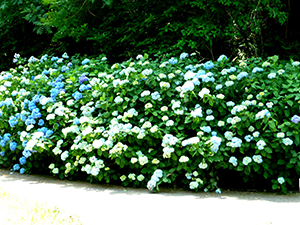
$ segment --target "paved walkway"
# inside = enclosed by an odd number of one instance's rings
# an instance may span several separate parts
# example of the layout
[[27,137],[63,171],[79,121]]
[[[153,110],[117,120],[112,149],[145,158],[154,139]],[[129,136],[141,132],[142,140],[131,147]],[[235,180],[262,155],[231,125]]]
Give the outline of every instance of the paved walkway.
[[86,182],[62,181],[48,176],[22,175],[18,173],[10,174],[9,171],[0,169],[0,188],[15,195],[20,196],[54,205],[68,213],[74,214],[78,215],[83,225],[105,225],[116,224],[133,225],[137,224],[142,225],[147,224],[158,225],[162,224],[166,225],[171,224],[199,224],[203,225],[218,224],[243,225],[247,224],[256,225],[276,224],[293,225],[300,225],[300,194],[296,193],[285,196],[268,193],[238,192],[223,191],[222,194],[200,192],[200,193],[181,191],[174,191],[167,189],[157,193],[151,193],[146,189],[135,189],[109,185],[94,185]]

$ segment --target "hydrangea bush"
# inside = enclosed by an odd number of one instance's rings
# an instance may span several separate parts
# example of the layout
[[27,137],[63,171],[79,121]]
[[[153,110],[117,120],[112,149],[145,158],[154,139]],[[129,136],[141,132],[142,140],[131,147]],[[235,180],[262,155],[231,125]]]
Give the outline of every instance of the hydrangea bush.
[[61,178],[75,179],[83,177],[92,182],[120,183],[125,186],[146,187],[150,190],[157,190],[161,183],[168,185],[198,190],[222,192],[218,184],[220,170],[236,171],[242,176],[245,182],[258,177],[264,177],[269,185],[275,190],[286,192],[297,187],[300,170],[299,135],[300,71],[298,60],[282,65],[276,55],[265,60],[254,58],[232,64],[225,55],[220,56],[216,62],[208,61],[200,64],[196,54],[183,53],[178,57],[171,57],[153,60],[145,54],[121,63],[110,65],[104,55],[94,59],[70,57],[66,53],[59,57],[52,57],[45,55],[40,58],[31,57],[27,60],[16,54],[13,61],[17,64],[16,68],[1,72],[0,79],[0,165],[24,173],[29,173],[33,170],[47,170]]

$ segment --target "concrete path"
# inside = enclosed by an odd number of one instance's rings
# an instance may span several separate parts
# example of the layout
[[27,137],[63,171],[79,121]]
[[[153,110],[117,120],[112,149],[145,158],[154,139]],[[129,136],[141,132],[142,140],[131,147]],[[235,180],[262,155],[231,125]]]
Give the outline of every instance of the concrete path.
[[49,203],[54,205],[68,213],[74,214],[78,215],[83,225],[113,225],[117,224],[121,225],[140,225],[149,224],[153,225],[186,224],[190,225],[194,224],[209,225],[221,224],[240,225],[268,225],[284,225],[300,225],[300,193],[289,194],[285,196],[268,193],[238,192],[225,191],[221,194],[200,192],[176,191],[165,189],[158,193],[152,193],[146,189],[135,189],[109,185],[95,185],[84,182],[77,182],[61,180],[46,176],[24,175],[17,173],[10,174],[9,171],[0,169],[0,186],[3,190],[25,198]]

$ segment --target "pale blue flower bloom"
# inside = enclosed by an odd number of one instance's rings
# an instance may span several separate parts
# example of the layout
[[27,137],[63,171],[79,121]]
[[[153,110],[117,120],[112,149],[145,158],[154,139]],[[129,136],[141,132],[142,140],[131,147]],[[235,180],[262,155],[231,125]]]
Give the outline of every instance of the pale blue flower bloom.
[[221,194],[222,193],[220,188],[219,188],[215,191],[217,194]]
[[252,73],[261,72],[265,69],[262,68],[256,67],[252,70]]
[[252,142],[250,141],[254,138],[250,135],[247,135],[243,138],[248,142]]
[[271,116],[270,112],[266,109],[263,110],[259,112],[255,115],[256,119],[263,119],[266,115],[266,117],[270,118]]
[[289,146],[293,144],[293,141],[289,138],[284,138],[282,141],[284,145]]
[[233,137],[233,133],[230,131],[226,131],[224,134],[224,135],[227,140],[231,140]]
[[261,150],[265,148],[264,147],[266,146],[266,144],[264,140],[259,140],[256,144],[256,145],[260,151]]
[[90,62],[91,61],[87,58],[82,61],[82,65],[84,65]]
[[256,137],[254,138],[259,137],[260,133],[261,132],[255,131],[252,135],[254,136],[252,137]]
[[279,184],[283,184],[285,181],[286,180],[282,177],[279,177],[277,180]]
[[267,77],[270,79],[274,79],[276,77],[276,73],[270,73],[270,75],[269,73]]
[[242,78],[248,76],[248,73],[246,72],[242,72],[237,75],[237,80],[241,80]]
[[211,131],[211,127],[209,126],[204,126],[199,128],[201,129],[201,130],[205,132],[210,133]]
[[233,101],[229,101],[225,104],[229,107],[235,106],[235,103]]
[[68,59],[69,57],[67,53],[65,52],[62,56],[62,58]]
[[172,57],[171,60],[170,58],[168,62],[173,65],[177,63],[178,61],[176,58]]
[[216,153],[219,149],[219,147],[221,144],[222,139],[221,138],[216,136],[212,136],[208,142],[209,143],[211,143],[212,144],[211,149],[211,151]]
[[194,77],[192,81],[194,85],[200,85],[200,80],[199,82],[198,78],[195,77],[195,79]]
[[223,60],[226,61],[228,59],[227,56],[222,54],[222,56],[221,54],[217,60],[218,62],[222,62]]
[[155,92],[151,94],[151,98],[154,100],[159,100],[161,97],[158,91],[155,91]]
[[231,139],[231,147],[235,148],[240,147],[241,147],[242,141],[240,138],[234,137]]
[[153,175],[157,176],[158,178],[162,178],[163,174],[163,171],[161,169],[157,169],[155,170]]
[[231,67],[229,70],[230,73],[235,72],[237,70],[236,67]]
[[224,68],[221,72],[221,75],[225,75],[228,74],[229,70],[225,69]]
[[151,75],[153,72],[153,70],[151,69],[144,69],[146,70],[142,71],[142,75],[145,76]]
[[253,161],[252,160],[250,157],[246,156],[245,158],[244,156],[242,163],[246,166]]
[[193,70],[191,71],[195,70],[194,66],[193,65],[189,65],[185,67],[185,70]]
[[223,85],[219,84],[216,86],[216,90],[222,89]]
[[180,58],[182,60],[190,55],[187,53],[181,53]]
[[76,92],[72,94],[73,98],[76,100],[78,100],[82,98],[83,97],[81,93],[77,91]]
[[33,56],[31,56],[28,61],[29,63],[33,63],[38,61],[38,59]]
[[156,186],[156,182],[152,180],[151,180],[147,183],[147,187],[151,192]]
[[209,61],[203,64],[204,69],[209,70],[213,68],[214,66],[213,62]]
[[197,183],[199,182],[193,181],[191,183],[190,181],[189,187],[191,187],[189,188],[193,190],[194,189],[198,188],[199,184]]
[[232,81],[226,81],[225,84],[225,86],[229,87],[233,85],[235,83]]
[[291,119],[292,122],[296,124],[299,122],[300,122],[300,116],[296,115],[294,115]]
[[263,162],[262,157],[261,155],[253,155],[253,157],[252,157],[254,162],[258,163],[259,164]]
[[229,160],[229,163],[231,163],[235,166],[237,166],[238,165],[237,160],[237,158],[233,156],[231,156]]

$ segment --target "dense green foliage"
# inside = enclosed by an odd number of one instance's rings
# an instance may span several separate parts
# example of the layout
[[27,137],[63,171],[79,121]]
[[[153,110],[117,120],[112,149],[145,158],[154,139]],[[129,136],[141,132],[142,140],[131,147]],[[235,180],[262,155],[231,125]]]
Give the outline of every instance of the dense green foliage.
[[[290,8],[297,9],[297,4],[295,0],[261,0],[257,1],[227,0],[192,1],[188,0],[177,1],[165,0],[134,0],[130,1],[120,0],[105,0],[101,1],[87,0],[68,1],[64,0],[5,0],[0,3],[0,11],[1,69],[8,69],[11,64],[10,58],[16,53],[20,53],[24,56],[39,55],[43,53],[57,53],[61,54],[66,51],[72,54],[79,54],[97,55],[104,53],[114,62],[125,60],[135,55],[146,52],[151,55],[160,55],[172,52],[176,54],[185,51],[196,51],[201,53],[202,57],[213,59],[217,56],[224,53],[229,56],[235,56],[239,58],[256,56],[265,57],[269,55],[277,54],[286,58],[296,55],[299,48],[299,32],[297,28],[297,11]],[[289,11],[293,13],[289,17]]]
[[2,72],[0,77],[1,139],[0,165],[24,173],[50,171],[62,178],[76,179],[80,178],[95,182],[117,183],[137,187],[147,187],[151,190],[164,182],[168,185],[199,190],[220,190],[218,179],[228,179],[233,172],[238,173],[249,186],[264,180],[264,188],[286,192],[298,187],[298,178],[300,174],[300,158],[299,151],[300,139],[299,114],[300,62],[280,63],[277,56],[269,57],[267,61],[253,58],[233,64],[223,55],[215,62],[209,61],[199,64],[199,58],[194,54],[183,53],[178,57],[150,60],[147,54],[138,56],[136,60],[131,60],[109,65],[105,56],[94,59],[69,58],[66,52],[61,58],[44,56],[40,59],[32,57],[27,61],[16,55],[15,60],[19,66],[7,72]]
[[275,33],[269,28],[277,26],[280,31],[280,25],[284,25],[287,19],[286,9],[280,0],[272,1],[264,0],[258,1],[228,0],[192,1],[188,0],[180,1],[161,0],[133,1],[115,0],[109,5],[103,5],[101,1],[77,1],[73,2],[65,1],[54,1],[45,0],[44,3],[50,3],[50,11],[46,13],[47,17],[42,23],[58,28],[53,38],[57,39],[68,36],[78,40],[83,39],[90,40],[94,43],[96,48],[100,47],[103,51],[116,57],[120,55],[132,56],[144,51],[150,54],[173,52],[178,53],[184,51],[198,51],[211,58],[224,52],[235,55],[238,50],[248,55],[256,56],[264,54],[264,46],[276,44],[268,37]]

